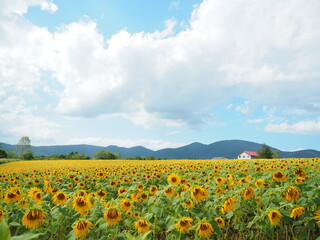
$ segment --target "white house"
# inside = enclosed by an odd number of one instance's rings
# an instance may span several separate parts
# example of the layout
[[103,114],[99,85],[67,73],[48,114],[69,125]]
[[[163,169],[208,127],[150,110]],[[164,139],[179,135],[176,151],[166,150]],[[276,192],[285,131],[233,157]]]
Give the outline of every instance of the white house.
[[249,151],[242,151],[241,153],[237,155],[237,158],[240,159],[250,159],[255,158],[259,155],[258,154],[257,152]]

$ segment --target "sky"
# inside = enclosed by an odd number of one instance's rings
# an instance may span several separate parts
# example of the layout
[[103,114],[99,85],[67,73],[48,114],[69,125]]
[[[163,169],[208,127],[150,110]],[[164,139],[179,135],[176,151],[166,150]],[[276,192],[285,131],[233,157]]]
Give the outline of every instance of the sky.
[[261,143],[283,150],[312,149],[320,150],[320,0],[314,0],[183,0],[163,0],[159,1],[141,0],[0,0],[0,142],[16,144],[21,136],[29,136],[32,145],[91,144],[101,146],[115,145],[126,147],[141,145],[154,150],[170,147],[174,148],[195,142],[207,144],[223,140],[239,139]]

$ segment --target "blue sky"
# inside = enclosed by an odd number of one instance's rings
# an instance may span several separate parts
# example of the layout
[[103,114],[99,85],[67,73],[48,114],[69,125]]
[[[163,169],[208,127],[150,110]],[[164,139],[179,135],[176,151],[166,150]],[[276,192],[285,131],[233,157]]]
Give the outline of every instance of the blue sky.
[[114,145],[129,147],[139,145],[154,149],[180,146],[194,142],[209,144],[219,140],[238,139],[264,143],[283,150],[314,149],[320,150],[320,16],[320,2],[316,0],[305,1],[301,0],[266,1],[258,0],[205,1],[195,0],[177,1],[119,0],[115,1],[53,0],[6,0],[0,2],[0,142],[16,144],[21,136],[29,136],[33,145],[90,144],[103,146]]

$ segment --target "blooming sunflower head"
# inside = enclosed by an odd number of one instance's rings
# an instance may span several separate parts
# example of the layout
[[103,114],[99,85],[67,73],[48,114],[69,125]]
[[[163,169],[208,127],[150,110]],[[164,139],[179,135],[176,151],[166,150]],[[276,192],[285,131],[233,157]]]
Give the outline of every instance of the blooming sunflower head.
[[104,214],[104,218],[107,223],[111,226],[115,226],[121,219],[121,212],[114,208],[110,208],[106,210]]
[[273,181],[280,182],[280,181],[284,181],[286,179],[286,175],[281,171],[276,171],[278,172],[274,172],[272,175],[272,177]]
[[296,201],[300,198],[300,194],[298,190],[295,186],[292,186],[288,188],[285,194],[285,197],[284,197],[286,200],[291,202],[292,201]]
[[170,187],[164,190],[164,195],[169,198],[173,197],[175,193],[175,191],[173,187]]
[[197,228],[196,231],[199,236],[199,237],[203,237],[209,239],[210,239],[214,232],[214,230],[211,224],[208,222],[203,221],[203,222],[200,223]]
[[316,212],[314,218],[317,222],[318,225],[320,225],[320,210]]
[[192,200],[188,199],[186,201],[182,203],[183,207],[186,208],[193,208],[194,205]]
[[255,193],[254,189],[250,187],[251,188],[247,188],[244,192],[243,196],[245,200],[249,200],[253,198],[255,194]]
[[73,229],[75,234],[78,238],[84,238],[88,235],[93,224],[89,221],[83,219],[79,219],[75,224]]
[[231,197],[227,199],[226,199],[223,204],[221,208],[221,211],[224,215],[224,213],[227,213],[231,211],[235,208],[237,200],[235,198]]
[[180,179],[179,175],[175,174],[170,174],[167,179],[168,183],[174,185],[176,185],[180,184]]
[[32,208],[28,210],[27,211],[24,215],[22,219],[23,223],[25,227],[31,229],[36,228],[42,225],[45,218],[45,215],[42,209],[38,208]]
[[133,202],[127,199],[121,199],[120,202],[120,206],[121,210],[125,211],[129,211],[134,207]]
[[175,225],[176,228],[182,233],[188,233],[190,228],[192,227],[193,220],[192,218],[184,217],[185,218],[181,218]]
[[107,196],[107,192],[101,189],[97,191],[96,194],[99,198],[105,198]]
[[53,199],[54,203],[60,205],[64,205],[68,199],[67,193],[66,195],[65,193],[60,191],[60,192],[55,193],[53,197]]
[[137,220],[134,224],[135,227],[138,233],[144,233],[150,230],[150,225],[148,221],[143,219],[139,219],[141,220]]

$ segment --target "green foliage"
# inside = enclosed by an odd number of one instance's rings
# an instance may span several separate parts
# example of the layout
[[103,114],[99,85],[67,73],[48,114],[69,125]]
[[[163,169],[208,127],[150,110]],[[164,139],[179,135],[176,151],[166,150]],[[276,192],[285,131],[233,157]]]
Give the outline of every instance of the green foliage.
[[103,150],[99,151],[98,153],[94,154],[94,158],[97,159],[119,159],[121,157],[120,154],[116,153],[113,153],[109,151]]
[[8,158],[8,156],[5,150],[0,149],[0,158]]
[[19,157],[15,152],[11,151],[7,151],[6,154],[7,152],[7,158],[12,159],[18,159]]
[[23,158],[23,154],[29,151],[30,151],[31,141],[28,136],[24,136],[20,138],[17,145],[16,144],[16,148],[18,155],[22,158]]
[[264,143],[261,147],[261,148],[258,152],[258,157],[264,159],[280,158],[279,152],[273,152],[270,148],[270,147],[265,144]]
[[34,159],[34,155],[32,151],[28,151],[26,152],[22,155],[22,159],[26,160],[30,160]]
[[34,159],[38,160],[89,160],[90,158],[90,156],[86,156],[85,154],[76,152],[71,152],[68,154],[56,154],[48,156],[39,156]]

